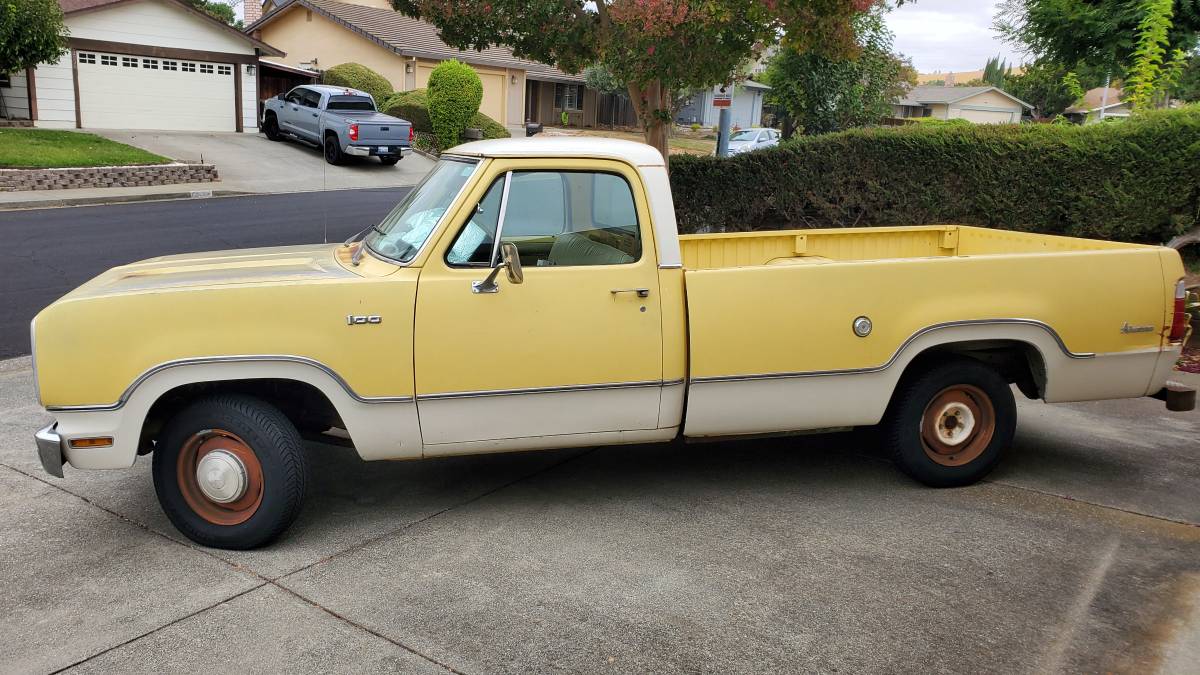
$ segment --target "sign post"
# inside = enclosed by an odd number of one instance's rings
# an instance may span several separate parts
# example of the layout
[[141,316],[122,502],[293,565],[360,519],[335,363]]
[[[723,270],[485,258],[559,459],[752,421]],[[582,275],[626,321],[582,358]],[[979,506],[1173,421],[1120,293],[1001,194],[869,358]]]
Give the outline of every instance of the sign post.
[[722,157],[728,156],[728,150],[731,121],[732,85],[721,85],[713,91],[713,107],[719,108],[717,156]]

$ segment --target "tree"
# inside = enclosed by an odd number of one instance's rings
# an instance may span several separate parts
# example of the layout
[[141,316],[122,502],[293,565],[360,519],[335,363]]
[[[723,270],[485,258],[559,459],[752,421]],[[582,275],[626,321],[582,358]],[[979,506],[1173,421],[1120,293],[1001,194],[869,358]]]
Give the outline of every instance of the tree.
[[444,41],[460,49],[481,49],[495,45],[508,45],[516,56],[555,65],[568,72],[578,72],[590,64],[603,63],[617,80],[625,83],[647,141],[667,157],[667,135],[674,93],[725,82],[741,61],[751,56],[757,45],[771,41],[780,30],[786,30],[793,45],[833,53],[853,47],[852,18],[884,0],[727,0],[720,2],[689,0],[498,0],[467,2],[460,0],[392,0],[394,8],[403,13],[436,24]]
[[[1000,5],[993,25],[1008,42],[1028,53],[1037,60],[1047,60],[1079,71],[1094,70],[1111,73],[1113,77],[1122,77],[1133,62],[1139,45],[1140,27],[1146,16],[1147,5],[1161,0],[1004,0]],[[1195,48],[1200,30],[1200,3],[1193,0],[1164,0],[1172,6],[1173,23],[1165,35],[1165,52],[1171,54],[1180,49],[1188,53]]]
[[1128,70],[1129,75],[1127,85],[1129,92],[1128,101],[1135,110],[1149,108],[1158,94],[1166,92],[1181,69],[1186,56],[1183,50],[1177,48],[1171,56],[1169,62],[1165,63],[1169,33],[1173,25],[1173,0],[1143,0],[1144,15],[1138,27],[1138,40],[1133,56],[1133,61]]
[[763,79],[773,88],[767,94],[767,102],[775,107],[782,119],[784,136],[789,137],[798,126],[807,134],[825,133],[878,123],[891,114],[893,101],[902,94],[905,86],[915,85],[916,77],[911,65],[892,52],[892,35],[884,23],[882,7],[854,18],[853,24],[856,52],[849,56],[828,56],[816,51],[780,50],[768,63]]
[[1171,96],[1186,102],[1195,102],[1200,101],[1200,54],[1192,54],[1183,65],[1174,85],[1171,90]]
[[3,0],[0,4],[0,73],[17,72],[41,63],[56,63],[67,50],[67,30],[63,22],[63,13],[57,0]]
[[198,9],[240,30],[242,27],[242,21],[237,19],[234,10],[233,5],[223,3],[218,0],[184,0],[197,9]]
[[[1063,112],[1082,98],[1085,91],[1077,74],[1062,65],[1045,61],[1039,61],[1026,66],[1022,74],[1012,76],[1006,80],[1006,92],[1034,106],[1036,116],[1041,119],[1051,119]],[[1102,78],[1094,84],[1098,85],[1104,82]]]
[[1012,77],[1012,70],[1006,60],[1002,60],[1000,55],[991,58],[986,62],[982,78],[982,82],[986,85],[1004,89],[1007,79]]

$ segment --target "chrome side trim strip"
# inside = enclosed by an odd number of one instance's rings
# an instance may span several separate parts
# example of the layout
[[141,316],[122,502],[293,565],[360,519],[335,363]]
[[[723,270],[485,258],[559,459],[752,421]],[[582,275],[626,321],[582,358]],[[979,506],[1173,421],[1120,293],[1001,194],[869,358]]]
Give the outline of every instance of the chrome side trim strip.
[[222,363],[285,362],[302,364],[316,368],[328,375],[353,399],[362,403],[402,403],[413,402],[413,397],[365,397],[357,394],[339,374],[327,365],[310,358],[290,355],[235,355],[231,356],[198,357],[169,361],[150,368],[137,377],[122,394],[116,403],[99,405],[48,406],[46,411],[71,411],[75,412],[88,411],[96,412],[117,410],[124,406],[138,387],[155,374],[176,367]]
[[658,269],[682,269],[683,267],[682,262],[677,264],[659,264]]
[[418,394],[417,401],[425,401],[488,397],[532,394],[576,392],[636,388],[660,387],[681,384],[683,380],[667,382],[660,380],[639,381],[560,386],[494,390],[487,390],[425,394]]
[[1007,318],[1009,319],[962,320],[937,324],[919,330],[906,339],[887,362],[879,366],[863,368],[819,371],[786,372],[740,375],[693,377],[690,382],[696,384],[739,381],[800,378],[874,373],[888,369],[898,360],[908,346],[917,339],[931,332],[952,327],[984,325],[1024,325],[1040,328],[1051,336],[1065,355],[1073,359],[1089,359],[1097,357],[1095,353],[1077,353],[1070,351],[1055,330],[1044,322],[1028,319]]

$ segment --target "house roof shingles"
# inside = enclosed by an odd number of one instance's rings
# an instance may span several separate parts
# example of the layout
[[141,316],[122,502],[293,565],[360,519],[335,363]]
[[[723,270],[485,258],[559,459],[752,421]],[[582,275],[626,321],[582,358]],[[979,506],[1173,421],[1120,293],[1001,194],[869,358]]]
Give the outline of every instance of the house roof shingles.
[[[224,30],[232,33],[256,47],[263,53],[282,57],[285,53],[251,36],[200,10],[181,0],[163,0],[169,4],[174,4],[203,20]],[[112,5],[126,4],[134,0],[58,0],[59,5],[65,15],[99,9]]]
[[906,93],[896,104],[906,106],[917,106],[933,104],[949,104],[993,90],[1015,101],[1028,108],[1032,107],[998,88],[990,86],[964,87],[949,87],[938,85],[931,86],[916,86],[909,89]]
[[1103,104],[1105,87],[1098,87],[1087,91],[1078,105],[1071,106],[1064,111],[1068,113],[1082,113],[1098,111],[1103,105],[1106,109],[1122,105],[1123,90],[1118,87],[1108,87],[1107,106]]
[[[259,20],[245,28],[247,32],[259,29],[295,6],[303,6],[329,19],[402,56],[411,56],[439,60],[456,59],[473,64],[525,70],[530,79],[580,83],[585,79],[581,75],[568,74],[550,65],[515,57],[509,48],[494,46],[478,51],[465,51],[451,47],[440,39],[437,28],[428,22],[412,18],[391,10],[327,0],[287,0]],[[69,1],[103,1],[99,0],[64,0]]]

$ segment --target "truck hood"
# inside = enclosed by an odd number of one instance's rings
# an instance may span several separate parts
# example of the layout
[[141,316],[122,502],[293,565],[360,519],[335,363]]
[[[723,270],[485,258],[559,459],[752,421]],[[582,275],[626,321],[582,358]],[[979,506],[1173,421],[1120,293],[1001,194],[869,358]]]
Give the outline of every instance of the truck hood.
[[65,296],[74,299],[174,289],[293,281],[344,278],[357,276],[338,263],[337,254],[340,243],[262,248],[162,256],[110,269]]

